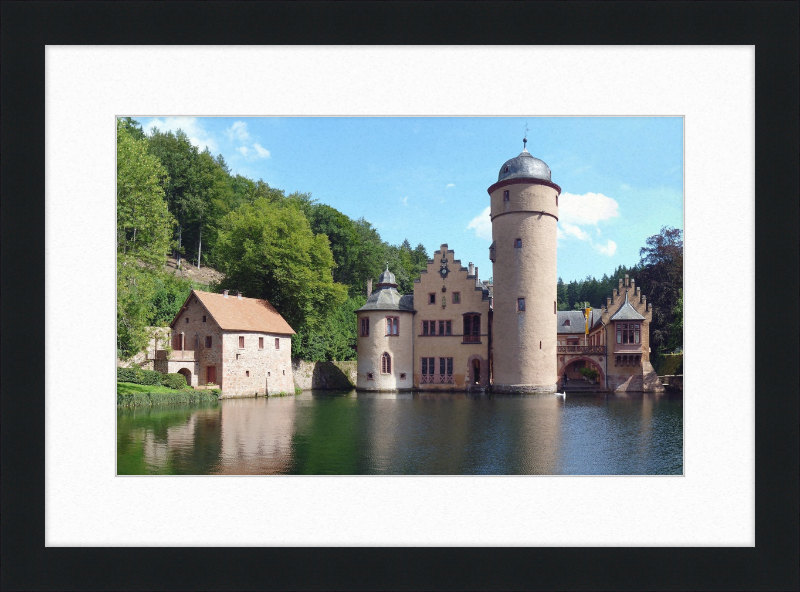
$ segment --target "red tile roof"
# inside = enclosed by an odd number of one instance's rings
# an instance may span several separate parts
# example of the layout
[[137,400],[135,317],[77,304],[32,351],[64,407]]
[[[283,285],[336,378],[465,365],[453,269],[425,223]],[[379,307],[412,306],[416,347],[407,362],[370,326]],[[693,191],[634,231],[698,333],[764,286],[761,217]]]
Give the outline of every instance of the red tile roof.
[[231,294],[227,297],[221,294],[192,290],[192,295],[196,296],[223,330],[254,331],[258,332],[284,334],[295,334],[295,332],[273,306],[266,300],[245,297],[239,298],[235,294]]

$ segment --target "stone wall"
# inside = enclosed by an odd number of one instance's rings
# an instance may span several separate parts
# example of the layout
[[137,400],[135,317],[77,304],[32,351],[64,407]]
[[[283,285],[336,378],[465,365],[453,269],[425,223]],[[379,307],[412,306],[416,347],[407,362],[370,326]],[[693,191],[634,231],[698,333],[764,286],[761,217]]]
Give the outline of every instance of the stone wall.
[[356,385],[358,372],[356,361],[313,362],[297,359],[292,359],[292,370],[294,378],[294,386],[303,390],[319,389],[336,390],[354,389]]

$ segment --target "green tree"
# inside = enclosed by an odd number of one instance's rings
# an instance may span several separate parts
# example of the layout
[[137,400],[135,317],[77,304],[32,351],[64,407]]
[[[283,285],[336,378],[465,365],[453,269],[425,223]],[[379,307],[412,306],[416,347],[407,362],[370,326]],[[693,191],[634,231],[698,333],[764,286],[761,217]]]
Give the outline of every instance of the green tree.
[[682,230],[670,227],[662,227],[661,232],[646,239],[646,246],[640,249],[640,267],[637,283],[653,305],[653,316],[651,324],[651,342],[659,351],[663,351],[670,342],[671,326],[674,320],[674,311],[680,298],[683,281],[683,251]]
[[679,294],[677,303],[672,312],[673,314],[673,320],[670,326],[669,340],[666,346],[671,350],[683,349],[683,300],[682,289],[679,289]]
[[148,153],[146,141],[134,139],[123,121],[119,121],[117,128],[117,347],[119,358],[128,359],[145,347],[150,337],[147,329],[150,309],[149,304],[155,289],[155,279],[161,271],[171,244],[172,229],[175,222],[165,203],[163,186],[167,181],[166,172],[157,159]]
[[[318,334],[326,316],[344,302],[347,292],[346,287],[333,281],[334,262],[327,236],[313,233],[305,216],[295,205],[276,206],[262,197],[249,204],[245,204],[224,217],[220,222],[215,255],[225,276],[221,287],[240,290],[249,296],[266,299],[271,302],[298,333]],[[299,349],[303,339],[295,339],[292,344],[297,343]]]

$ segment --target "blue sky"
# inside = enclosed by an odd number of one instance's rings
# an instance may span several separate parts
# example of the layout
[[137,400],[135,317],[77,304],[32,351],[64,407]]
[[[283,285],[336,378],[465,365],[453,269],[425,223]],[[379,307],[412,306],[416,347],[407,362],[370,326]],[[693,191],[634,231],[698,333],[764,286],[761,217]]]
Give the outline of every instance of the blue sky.
[[252,118],[154,117],[134,116],[147,132],[153,125],[163,130],[183,129],[194,143],[224,157],[232,171],[288,192],[305,192],[354,219],[363,217],[376,227],[384,241],[397,245],[407,238],[413,247],[422,242],[430,254],[446,241],[465,265],[470,261],[479,267],[481,280],[493,276],[487,250],[491,242],[487,188],[496,181],[503,162],[520,154],[526,125],[529,153],[549,164],[553,181],[563,189],[559,204],[558,274],[566,281],[611,273],[616,265],[637,263],[646,238],[657,233],[663,225],[683,228],[683,118],[676,117],[588,118],[584,117],[436,118],[412,117],[384,118]]

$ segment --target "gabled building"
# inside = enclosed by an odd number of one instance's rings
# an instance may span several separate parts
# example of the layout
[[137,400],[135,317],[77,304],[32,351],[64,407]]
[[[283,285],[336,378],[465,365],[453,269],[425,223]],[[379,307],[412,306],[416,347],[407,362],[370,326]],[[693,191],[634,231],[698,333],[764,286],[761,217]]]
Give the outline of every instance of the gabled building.
[[155,369],[164,372],[184,374],[190,386],[212,385],[222,390],[224,396],[247,396],[294,392],[291,358],[291,337],[295,332],[272,305],[265,300],[243,297],[240,292],[233,296],[226,290],[221,295],[193,289],[170,325],[172,351],[170,356],[164,349],[156,352]]

